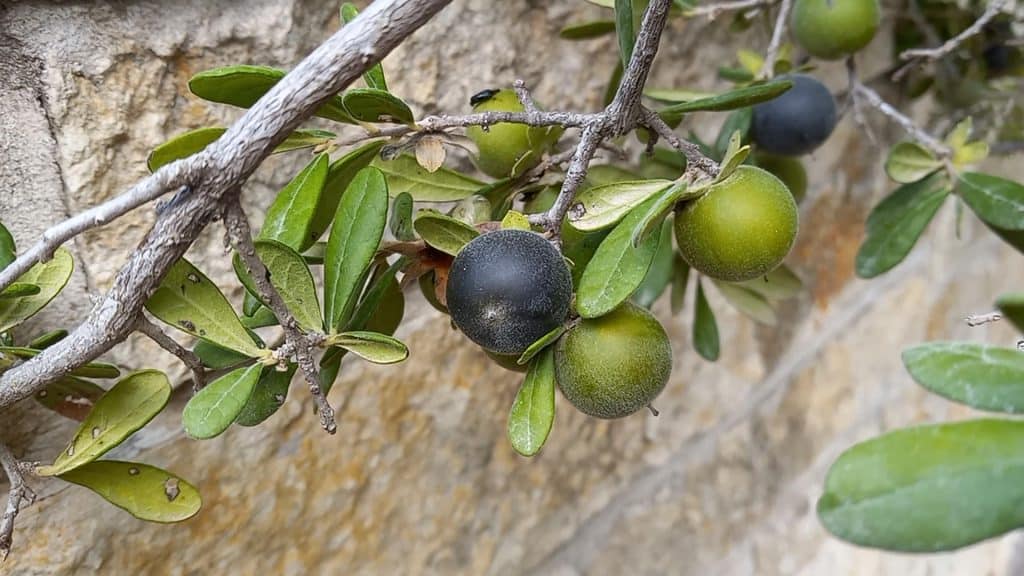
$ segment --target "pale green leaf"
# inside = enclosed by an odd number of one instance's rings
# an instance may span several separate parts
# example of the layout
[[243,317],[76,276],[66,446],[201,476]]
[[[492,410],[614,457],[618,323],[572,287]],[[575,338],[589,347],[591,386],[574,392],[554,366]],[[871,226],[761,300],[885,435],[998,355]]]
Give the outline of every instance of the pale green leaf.
[[602,229],[615,225],[633,209],[672,185],[672,180],[639,180],[637,181],[617,182],[593,187],[579,193],[569,211],[568,221],[572,227],[582,231],[589,231]]
[[236,369],[218,378],[206,386],[190,399],[182,413],[182,421],[185,432],[192,438],[201,439],[209,439],[217,436],[226,430],[240,413],[248,401],[259,378],[263,367],[259,362],[254,364]]
[[1010,413],[1024,412],[1024,354],[1017,350],[967,342],[930,342],[903,350],[902,359],[910,375],[922,386],[946,398],[983,410]]
[[367,331],[348,331],[329,337],[329,344],[343,348],[371,362],[378,364],[391,364],[403,361],[408,357],[409,352],[407,347],[400,341],[390,336]]
[[451,255],[457,255],[463,246],[478,236],[480,231],[462,221],[433,211],[423,210],[417,214],[413,224],[416,232],[427,244],[436,249]]
[[167,523],[179,522],[192,517],[198,512],[202,504],[201,498],[196,488],[184,480],[164,470],[141,463],[116,461],[96,461],[62,475],[60,479],[88,488],[116,506],[123,509],[138,519],[154,522]]
[[410,194],[414,200],[422,202],[445,202],[459,200],[472,194],[484,186],[482,182],[443,167],[433,172],[428,171],[417,163],[416,158],[404,153],[393,160],[376,159],[372,164],[383,172],[387,179],[389,192],[393,197],[405,192]]
[[885,166],[887,174],[896,182],[907,184],[918,181],[939,169],[942,165],[941,161],[931,152],[916,142],[905,141],[897,144],[890,150]]
[[[323,329],[323,323],[313,277],[302,256],[285,244],[271,240],[259,240],[254,243],[256,254],[266,267],[271,285],[275,288],[300,327],[308,331],[319,331]],[[234,259],[234,267],[237,275],[249,292],[253,294],[259,293],[241,258],[236,255]]]
[[0,333],[6,332],[37,313],[49,303],[64,287],[72,274],[74,263],[70,252],[63,248],[58,248],[50,260],[37,263],[18,278],[18,282],[32,284],[40,287],[40,291],[33,295],[12,299],[0,299]]
[[546,441],[552,428],[555,411],[555,379],[554,356],[552,348],[547,347],[531,363],[521,387],[516,396],[508,420],[508,437],[513,448],[519,454],[529,457],[538,453]]

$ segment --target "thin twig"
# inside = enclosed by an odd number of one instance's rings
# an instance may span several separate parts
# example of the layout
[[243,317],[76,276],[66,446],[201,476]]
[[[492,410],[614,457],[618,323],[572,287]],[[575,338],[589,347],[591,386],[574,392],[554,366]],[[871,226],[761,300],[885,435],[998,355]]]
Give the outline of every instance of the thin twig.
[[7,504],[0,521],[0,561],[6,560],[13,543],[13,531],[15,519],[24,504],[32,504],[35,500],[35,494],[27,485],[24,480],[25,468],[17,459],[5,444],[0,443],[0,463],[9,481],[9,488]]
[[681,138],[666,124],[656,112],[644,108],[644,122],[646,126],[653,130],[671,146],[684,155],[687,161],[687,171],[698,170],[713,178],[718,176],[720,168],[716,162],[704,155],[699,146]]
[[986,24],[1000,13],[1007,0],[991,0],[984,11],[969,27],[936,48],[922,48],[905,50],[900,55],[900,59],[908,61],[920,58],[930,61],[939,59],[953,52],[969,39],[981,32]]
[[952,153],[949,147],[918,126],[914,121],[881,98],[879,94],[856,79],[854,79],[851,94],[855,98],[863,98],[866,102],[886,116],[898,123],[913,139],[930,150],[941,158],[948,158]]
[[735,0],[731,1],[700,5],[686,12],[687,17],[707,16],[709,20],[713,20],[718,17],[721,13],[744,10],[772,4],[776,0]]
[[304,332],[286,305],[280,294],[270,281],[267,269],[256,253],[248,220],[237,198],[228,203],[224,216],[225,225],[230,242],[244,264],[258,291],[261,299],[268,304],[285,333],[287,352],[278,352],[282,360],[293,355],[304,375],[317,408],[321,425],[329,434],[334,434],[337,429],[333,410],[324,395],[320,386],[319,371],[313,356],[314,349],[324,341],[324,335]]
[[146,336],[165,350],[178,358],[191,370],[193,377],[193,391],[196,392],[206,386],[206,371],[199,357],[192,351],[184,347],[166,333],[158,326],[149,320],[144,314],[137,319],[137,331]]
[[966,324],[971,327],[975,327],[994,322],[996,322],[1002,319],[1002,313],[996,311],[984,314],[976,314],[968,315],[965,319]]
[[771,78],[774,74],[774,68],[782,43],[792,5],[792,0],[782,0],[775,23],[771,39],[767,50],[765,59],[760,72],[760,76],[764,78]]
[[539,111],[530,93],[523,80],[518,79],[513,82],[513,88],[517,96],[517,97],[527,113],[534,113]]

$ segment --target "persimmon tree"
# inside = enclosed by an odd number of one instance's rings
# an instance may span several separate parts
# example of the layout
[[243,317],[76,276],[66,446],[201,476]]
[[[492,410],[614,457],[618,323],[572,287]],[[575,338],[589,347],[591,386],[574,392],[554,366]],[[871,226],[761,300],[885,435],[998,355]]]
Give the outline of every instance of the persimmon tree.
[[[200,491],[170,471],[101,457],[165,409],[173,385],[155,369],[128,373],[96,359],[137,331],[178,357],[190,369],[193,395],[180,415],[186,435],[199,440],[216,437],[232,425],[259,426],[286,402],[295,374],[301,374],[323,430],[334,434],[337,425],[327,396],[347,355],[384,365],[403,361],[410,351],[393,335],[403,320],[405,290],[417,289],[500,366],[525,373],[507,421],[509,443],[523,457],[539,453],[553,427],[556,387],[578,409],[596,418],[620,418],[653,406],[670,377],[672,348],[665,331],[647,309],[664,294],[681,314],[688,284],[694,284],[693,348],[710,362],[720,353],[717,321],[704,292],[712,288],[752,321],[774,325],[776,304],[801,292],[800,278],[782,263],[798,235],[798,203],[809,185],[799,156],[825,145],[837,121],[856,121],[873,140],[865,116],[877,112],[902,127],[907,140],[891,143],[885,168],[895,188],[869,215],[855,272],[869,279],[899,266],[942,205],[951,203],[963,218],[970,211],[1007,242],[1024,253],[1024,185],[971,168],[991,153],[1014,153],[1024,141],[1020,8],[1006,0],[973,7],[936,0],[897,0],[887,7],[895,25],[884,26],[877,0],[739,0],[699,5],[689,0],[589,0],[608,9],[607,19],[568,26],[560,36],[574,42],[614,33],[621,58],[609,75],[603,110],[543,110],[520,79],[470,95],[467,110],[420,118],[389,86],[380,59],[447,4],[447,0],[376,0],[361,14],[349,3],[340,7],[343,27],[290,72],[249,63],[199,72],[182,89],[211,103],[248,109],[234,125],[190,130],[155,148],[147,159],[151,175],[113,199],[56,224],[24,252],[0,224],[0,410],[30,399],[82,424],[51,464],[26,463],[0,444],[0,461],[12,486],[0,525],[0,556],[10,552],[15,516],[34,499],[29,483],[47,477],[84,486],[143,520],[176,523],[199,512]],[[1024,469],[1014,462],[1024,449],[1024,422],[978,420],[897,431],[852,447],[832,466],[817,510],[828,531],[854,543],[902,551],[949,550],[1023,526]],[[55,298],[71,275],[75,257],[62,244],[150,203],[156,203],[153,227],[82,324],[30,337],[15,329]],[[945,397],[985,410],[1014,413],[1024,408],[1024,358],[1018,350],[967,343],[926,343],[903,352],[912,378]],[[669,18],[727,18],[737,34],[762,21],[772,30],[764,49],[737,51],[736,64],[717,68],[721,89],[713,93],[646,85]],[[253,231],[239,201],[246,180],[267,156],[305,153],[310,160],[275,197],[259,230]],[[204,227],[221,222],[244,299],[234,303],[184,255]],[[892,66],[869,79],[858,75],[857,55],[882,30],[892,30]],[[713,143],[678,133],[689,116],[728,112]],[[816,59],[846,60],[848,83],[835,94],[814,77]],[[1024,294],[1001,296],[997,312],[970,319],[986,323],[1005,315],[1024,331]],[[900,109],[928,94],[934,102],[932,118],[920,125]],[[332,131],[301,127],[313,115],[336,124]],[[887,91],[903,95],[899,106],[881,97]],[[322,267],[323,283],[315,282],[312,267]]]

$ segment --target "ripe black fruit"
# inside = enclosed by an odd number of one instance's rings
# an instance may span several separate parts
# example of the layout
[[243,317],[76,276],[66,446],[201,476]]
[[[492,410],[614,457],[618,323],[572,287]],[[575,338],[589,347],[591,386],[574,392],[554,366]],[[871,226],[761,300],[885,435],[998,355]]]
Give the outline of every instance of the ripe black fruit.
[[452,265],[447,282],[447,305],[453,321],[470,339],[485,349],[494,353],[519,355],[531,344],[563,322],[569,310],[572,291],[571,274],[560,253],[542,236],[529,231],[507,229],[485,234],[474,239],[461,250]]
[[809,153],[826,141],[838,120],[834,99],[826,87],[814,78],[806,75],[796,74],[782,77],[795,83],[792,88],[773,100],[754,106],[751,128],[752,139],[761,150],[773,154],[793,156]]

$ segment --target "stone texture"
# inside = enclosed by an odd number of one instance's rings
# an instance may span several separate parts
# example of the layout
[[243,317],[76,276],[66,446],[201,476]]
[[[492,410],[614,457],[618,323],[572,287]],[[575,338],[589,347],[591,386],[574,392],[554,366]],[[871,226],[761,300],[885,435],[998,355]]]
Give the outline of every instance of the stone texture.
[[[301,386],[278,415],[256,429],[234,428],[218,439],[199,443],[182,437],[179,414],[187,393],[179,390],[168,410],[111,456],[138,459],[176,471],[199,486],[206,505],[197,517],[179,526],[138,523],[84,489],[37,481],[43,498],[19,517],[16,545],[3,573],[18,574],[566,574],[893,574],[1015,574],[1022,566],[1014,535],[943,556],[902,556],[858,549],[827,537],[812,511],[828,464],[849,444],[905,424],[968,417],[971,412],[919,390],[901,368],[898,350],[926,339],[961,338],[1008,344],[1016,337],[1004,324],[968,330],[959,318],[989,309],[994,296],[1024,282],[1020,259],[968,215],[957,238],[952,204],[945,207],[907,263],[870,283],[853,278],[853,262],[868,209],[888,190],[878,153],[847,120],[824,148],[808,159],[812,185],[802,208],[802,231],[791,261],[809,290],[782,310],[780,328],[761,328],[731,312],[711,290],[725,348],[718,364],[703,363],[690,350],[688,318],[670,318],[666,301],[656,306],[676,349],[673,379],[657,404],[661,417],[640,414],[614,423],[588,419],[559,398],[557,422],[545,452],[531,461],[514,456],[505,438],[505,418],[520,378],[495,366],[414,293],[400,335],[413,349],[409,362],[386,368],[348,360],[330,398],[339,411],[339,434],[322,435]],[[238,62],[291,66],[337,26],[336,4],[317,0],[190,1],[185,2],[17,3],[0,11],[0,216],[24,245],[61,216],[113,196],[143,175],[147,150],[179,131],[235,118],[238,111],[204,104],[186,95],[185,80],[198,69]],[[384,62],[391,84],[420,113],[465,110],[470,94],[524,77],[542,102],[570,109],[596,109],[616,52],[609,38],[575,45],[554,38],[561,25],[604,15],[583,1],[457,1]],[[152,222],[149,210],[142,210],[73,244],[79,271],[56,307],[26,329],[29,334],[81,316]],[[673,21],[650,85],[710,88],[716,84],[709,72],[734,50],[724,28]],[[74,425],[26,403],[3,415],[0,435],[31,459],[50,460],[72,433]],[[302,154],[270,159],[246,187],[247,209],[257,220],[274,192],[303,161]],[[110,357],[128,366],[161,366],[180,379],[183,369],[146,341],[132,339]],[[225,286],[234,286],[216,225],[190,255]],[[1021,179],[1021,168],[1006,161],[990,169]],[[822,69],[833,88],[842,85],[842,69]],[[718,118],[709,114],[696,129],[710,135]]]

